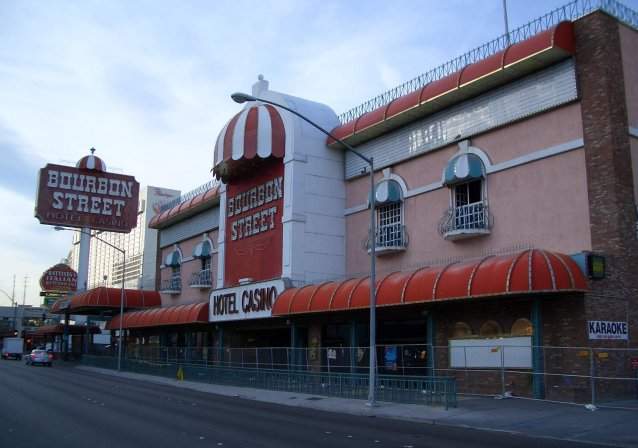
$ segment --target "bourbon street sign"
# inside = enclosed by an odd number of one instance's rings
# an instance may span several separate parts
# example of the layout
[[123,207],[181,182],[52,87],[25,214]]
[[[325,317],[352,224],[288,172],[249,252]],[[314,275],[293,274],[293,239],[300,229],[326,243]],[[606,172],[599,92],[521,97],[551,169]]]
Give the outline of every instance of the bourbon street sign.
[[270,317],[272,308],[276,299],[286,287],[286,282],[282,279],[268,281],[249,284],[230,288],[220,289],[213,291],[210,296],[209,313],[209,321],[213,322],[263,318]]
[[42,224],[57,225],[127,233],[137,225],[139,183],[131,176],[102,172],[97,172],[61,165],[48,164],[40,170],[37,193],[35,215]]

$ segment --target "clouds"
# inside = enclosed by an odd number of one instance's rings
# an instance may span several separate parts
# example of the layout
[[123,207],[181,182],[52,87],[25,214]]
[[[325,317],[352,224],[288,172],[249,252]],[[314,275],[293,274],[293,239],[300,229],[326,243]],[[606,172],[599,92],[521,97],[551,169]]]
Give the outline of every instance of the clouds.
[[0,187],[21,196],[24,199],[32,200],[35,196],[35,192],[37,173],[42,162],[37,156],[30,154],[25,146],[21,141],[18,135],[0,122],[0,158]]

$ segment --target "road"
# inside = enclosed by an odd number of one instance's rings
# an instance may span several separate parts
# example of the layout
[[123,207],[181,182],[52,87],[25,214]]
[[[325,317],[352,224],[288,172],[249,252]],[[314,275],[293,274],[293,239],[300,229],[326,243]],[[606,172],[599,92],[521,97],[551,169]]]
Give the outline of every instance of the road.
[[297,448],[330,447],[340,448],[379,447],[415,448],[424,447],[565,447],[594,446],[546,439],[538,439],[504,433],[386,419],[354,416],[258,402],[216,395],[99,374],[78,369],[58,363],[53,368],[28,366],[16,361],[0,361],[0,447],[124,448],[129,447],[196,447]]

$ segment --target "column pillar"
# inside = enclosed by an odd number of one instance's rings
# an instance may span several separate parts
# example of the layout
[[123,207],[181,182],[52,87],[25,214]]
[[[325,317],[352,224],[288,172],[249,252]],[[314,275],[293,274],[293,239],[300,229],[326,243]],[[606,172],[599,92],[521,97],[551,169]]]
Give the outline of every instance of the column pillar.
[[532,303],[531,318],[533,328],[532,339],[532,360],[533,374],[532,387],[533,397],[537,399],[543,399],[545,395],[543,351],[542,322],[541,303],[539,298],[535,298]]
[[356,321],[352,321],[350,327],[349,341],[350,351],[350,369],[351,373],[356,373],[357,367],[357,348],[358,344],[357,331],[357,325]]
[[436,325],[435,314],[433,310],[428,310],[426,321],[426,376],[436,376],[436,357],[435,353],[436,339]]

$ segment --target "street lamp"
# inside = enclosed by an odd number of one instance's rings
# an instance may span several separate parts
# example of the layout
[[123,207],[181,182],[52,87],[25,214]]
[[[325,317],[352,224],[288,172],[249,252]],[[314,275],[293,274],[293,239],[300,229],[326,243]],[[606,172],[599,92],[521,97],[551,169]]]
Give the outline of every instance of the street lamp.
[[241,104],[247,102],[260,102],[270,104],[283,109],[291,113],[305,121],[324,134],[341,144],[349,151],[361,159],[369,165],[370,191],[369,197],[370,205],[370,233],[369,237],[370,245],[370,319],[369,325],[370,331],[369,381],[368,406],[374,406],[376,399],[376,368],[377,364],[376,359],[376,254],[375,203],[374,166],[373,157],[366,157],[347,143],[338,138],[308,118],[294,110],[284,105],[268,100],[243,93],[237,92],[230,95],[234,102]]
[[66,228],[61,226],[56,226],[53,228],[57,231],[76,231],[82,233],[103,243],[118,251],[122,254],[122,277],[121,284],[120,307],[119,333],[118,336],[118,355],[117,370],[121,372],[122,334],[123,330],[122,326],[123,320],[123,314],[125,290],[125,279],[126,267],[125,263],[126,259],[126,251],[91,233],[83,229]]

